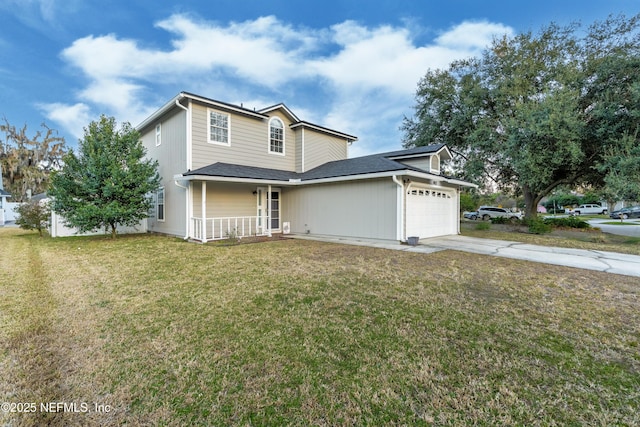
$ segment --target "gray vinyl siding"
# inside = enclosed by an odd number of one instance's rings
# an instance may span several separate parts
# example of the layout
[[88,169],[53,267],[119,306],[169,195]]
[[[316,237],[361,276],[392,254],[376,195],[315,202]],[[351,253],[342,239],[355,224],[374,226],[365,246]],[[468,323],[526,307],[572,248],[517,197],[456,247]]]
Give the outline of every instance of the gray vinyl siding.
[[401,163],[414,167],[422,169],[428,172],[432,171],[431,170],[431,156],[422,158],[414,159],[406,159],[400,160]]
[[307,171],[328,162],[347,159],[348,154],[347,149],[347,141],[337,138],[309,129],[304,129],[304,170]]
[[397,240],[397,185],[389,179],[363,180],[290,188],[283,190],[283,211],[282,220],[290,222],[292,233],[321,235],[390,240]]
[[[249,117],[233,112],[229,113],[229,134],[230,146],[208,143],[208,133],[207,106],[193,103],[192,123],[193,159],[193,169],[197,169],[214,163],[219,162],[284,170],[295,171],[295,159],[296,155],[295,132],[289,128],[290,121],[277,110],[271,116],[278,116],[284,122],[285,144],[285,155],[272,154],[268,153],[269,145],[269,138],[268,119],[262,120]],[[227,112],[213,109],[222,113]]]
[[153,216],[148,219],[148,230],[173,235],[182,236],[186,235],[186,214],[185,210],[186,202],[186,191],[174,184],[173,176],[186,171],[186,111],[175,109],[160,118],[161,128],[161,145],[155,146],[155,129],[157,122],[143,130],[141,137],[147,152],[147,157],[158,160],[158,171],[161,178],[161,185],[165,190],[165,222],[157,221],[154,207]]
[[[257,211],[257,199],[253,192],[258,187],[254,185],[227,183],[211,182],[207,182],[206,187],[206,214],[207,218],[255,216]],[[193,217],[202,218],[202,182],[193,182]]]

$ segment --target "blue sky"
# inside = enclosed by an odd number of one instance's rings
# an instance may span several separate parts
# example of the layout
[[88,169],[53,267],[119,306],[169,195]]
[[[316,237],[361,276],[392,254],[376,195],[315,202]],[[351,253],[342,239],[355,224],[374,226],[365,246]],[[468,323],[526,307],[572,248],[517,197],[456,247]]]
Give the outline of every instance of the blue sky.
[[495,36],[531,31],[535,32],[552,21],[562,25],[580,21],[583,28],[610,15],[640,13],[640,0],[507,0],[503,1],[481,0],[390,0],[348,1],[220,0],[172,2],[140,0],[97,2],[89,0],[0,0],[0,114],[17,126],[27,125],[31,135],[40,128],[42,121],[65,137],[69,146],[74,147],[89,122],[105,114],[135,125],[181,91],[258,109],[283,101],[299,118],[360,137],[351,148],[350,156],[400,149],[403,135],[399,130],[404,115],[411,115],[417,83],[429,68],[446,68],[451,61],[479,54]]

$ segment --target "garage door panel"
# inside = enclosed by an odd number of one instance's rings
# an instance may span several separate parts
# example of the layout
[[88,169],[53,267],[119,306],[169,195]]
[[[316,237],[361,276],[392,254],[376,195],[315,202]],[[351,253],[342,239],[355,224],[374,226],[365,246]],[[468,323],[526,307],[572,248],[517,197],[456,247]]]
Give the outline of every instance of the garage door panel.
[[436,189],[428,187],[413,187],[407,192],[406,207],[406,220],[407,236],[417,236],[423,238],[454,234],[458,233],[456,224],[457,218],[456,212],[457,208],[457,204],[454,191],[448,190]]

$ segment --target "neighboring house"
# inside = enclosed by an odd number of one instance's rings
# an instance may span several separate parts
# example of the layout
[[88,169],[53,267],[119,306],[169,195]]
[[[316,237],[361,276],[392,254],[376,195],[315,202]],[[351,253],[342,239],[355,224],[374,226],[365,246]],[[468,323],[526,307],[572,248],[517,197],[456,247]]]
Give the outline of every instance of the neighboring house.
[[11,194],[4,190],[4,187],[2,175],[2,166],[0,163],[0,226],[4,226],[6,220],[7,222],[8,220],[5,213],[7,209],[7,203],[6,198],[10,198]]
[[[0,226],[4,226],[5,222],[6,221],[7,221],[5,213],[7,209],[7,205],[6,198],[12,197],[11,196],[11,194],[5,191],[2,187],[1,179],[2,181],[1,175],[0,174],[0,225]],[[0,173],[1,173],[1,167],[0,169]]]
[[148,157],[158,160],[162,186],[155,196],[155,208],[148,220],[148,230],[200,241],[277,233],[293,233],[368,239],[406,241],[409,236],[428,237],[459,233],[459,193],[461,188],[476,186],[441,174],[441,162],[452,158],[446,146],[440,144],[348,159],[348,147],[357,137],[301,120],[282,103],[256,111],[188,93],[181,92],[138,126]]

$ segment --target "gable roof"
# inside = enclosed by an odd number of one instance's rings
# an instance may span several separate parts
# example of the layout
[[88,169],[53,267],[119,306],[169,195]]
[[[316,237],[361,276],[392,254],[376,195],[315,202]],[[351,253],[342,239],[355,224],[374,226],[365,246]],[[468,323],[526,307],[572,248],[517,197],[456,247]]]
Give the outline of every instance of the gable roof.
[[283,111],[284,114],[289,117],[290,120],[295,123],[300,121],[298,117],[283,103],[279,103],[279,104],[264,108],[258,111],[260,113],[265,115],[273,111],[279,110]]
[[356,141],[358,137],[307,122],[301,120],[283,103],[276,104],[259,110],[246,108],[240,104],[240,106],[224,102],[183,91],[174,97],[136,126],[136,130],[140,131],[155,123],[160,117],[175,108],[186,108],[181,102],[184,99],[189,99],[224,111],[233,112],[252,118],[259,120],[268,120],[270,116],[267,114],[273,111],[280,110],[292,121],[290,128],[295,130],[298,126],[312,129],[337,137],[345,139],[350,142]]
[[322,180],[336,178],[351,178],[375,174],[399,172],[412,172],[430,175],[446,180],[453,180],[457,183],[464,183],[443,175],[434,175],[422,169],[408,165],[394,159],[420,154],[424,155],[437,153],[447,147],[442,144],[435,144],[428,146],[371,155],[329,162],[303,173],[298,173],[289,171],[224,163],[216,163],[191,171],[183,173],[182,177],[207,177],[227,178],[247,180],[254,180],[275,181],[283,183],[297,182],[302,183],[317,180]]

